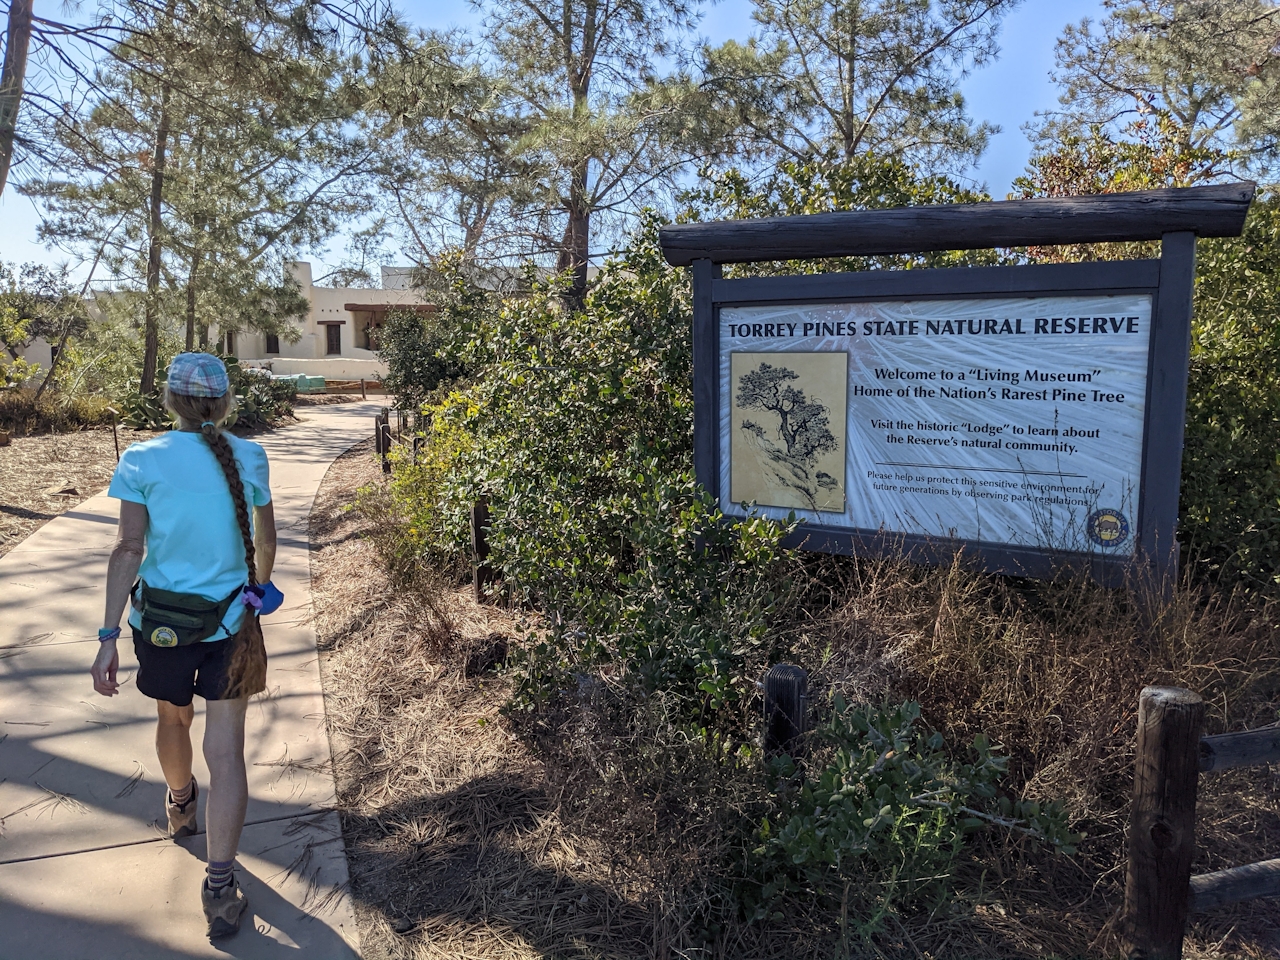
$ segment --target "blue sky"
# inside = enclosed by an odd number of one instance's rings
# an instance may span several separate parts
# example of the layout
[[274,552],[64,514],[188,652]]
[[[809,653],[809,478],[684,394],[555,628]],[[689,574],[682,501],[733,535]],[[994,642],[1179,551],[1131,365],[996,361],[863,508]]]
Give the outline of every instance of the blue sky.
[[[985,184],[995,198],[1004,198],[1014,178],[1023,173],[1030,146],[1021,128],[1039,112],[1056,107],[1058,92],[1050,81],[1054,43],[1064,26],[1085,17],[1098,18],[1102,12],[1102,0],[1026,0],[1006,18],[1000,40],[1001,54],[995,63],[969,77],[962,86],[972,116],[1001,126],[973,176],[976,183]],[[30,201],[7,188],[0,202],[0,260],[55,263],[65,259],[58,251],[48,251],[36,241],[37,214]],[[713,44],[732,38],[744,39],[752,33],[751,0],[722,0],[706,9],[699,32]],[[473,25],[479,18],[467,0],[401,0],[399,5],[409,23],[436,27]],[[330,251],[314,251],[313,258],[319,261],[340,259],[341,240],[336,241]]]

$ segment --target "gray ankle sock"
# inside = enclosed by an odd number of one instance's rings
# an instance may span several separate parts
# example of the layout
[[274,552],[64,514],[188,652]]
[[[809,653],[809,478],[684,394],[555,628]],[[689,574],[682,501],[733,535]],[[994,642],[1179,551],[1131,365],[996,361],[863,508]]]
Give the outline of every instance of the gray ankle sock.
[[234,877],[233,870],[234,860],[222,862],[209,860],[207,864],[207,886],[212,891],[216,891],[231,884]]
[[190,801],[194,793],[194,780],[191,780],[184,789],[178,790],[169,789],[169,796],[172,803],[180,807],[185,807]]

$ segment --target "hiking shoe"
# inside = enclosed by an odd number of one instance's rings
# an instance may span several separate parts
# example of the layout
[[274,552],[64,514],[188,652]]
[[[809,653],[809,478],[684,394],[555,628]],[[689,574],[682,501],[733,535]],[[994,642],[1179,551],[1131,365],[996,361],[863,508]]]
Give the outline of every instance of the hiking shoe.
[[179,805],[174,803],[171,793],[166,789],[166,810],[169,834],[173,839],[177,840],[192,836],[197,832],[196,815],[197,811],[198,786],[193,776],[191,784],[192,788],[191,796],[185,804]]
[[212,939],[230,936],[238,932],[242,917],[248,906],[248,902],[237,881],[233,879],[232,883],[215,892],[209,889],[207,882],[202,883],[201,890],[202,907],[208,925],[207,936]]

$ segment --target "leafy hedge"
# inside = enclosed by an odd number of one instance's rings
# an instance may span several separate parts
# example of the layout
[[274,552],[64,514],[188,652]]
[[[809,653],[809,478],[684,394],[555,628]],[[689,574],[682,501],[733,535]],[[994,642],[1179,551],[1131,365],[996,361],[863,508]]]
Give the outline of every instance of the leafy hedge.
[[1227,584],[1238,579],[1269,590],[1280,586],[1280,197],[1273,192],[1256,200],[1241,238],[1199,241],[1193,336],[1182,479],[1181,534],[1190,558],[1206,573]]
[[[657,244],[658,219],[649,216],[624,254],[603,268],[580,311],[566,307],[557,281],[536,285],[530,295],[483,303],[473,297],[441,310],[448,359],[471,374],[453,385],[439,387],[423,407],[425,449],[399,448],[387,502],[378,500],[379,516],[398,523],[399,541],[379,544],[397,572],[411,569],[417,556],[428,565],[450,564],[469,554],[467,510],[482,498],[490,510],[489,563],[501,572],[501,589],[511,601],[540,610],[539,626],[510,654],[516,683],[508,711],[515,722],[538,730],[592,702],[644,741],[649,763],[673,739],[703,743],[726,771],[759,764],[749,745],[757,733],[755,680],[769,663],[791,655],[799,593],[813,579],[796,553],[780,548],[789,526],[760,518],[730,525],[692,480],[691,307],[687,272],[667,266]],[[828,817],[831,805],[802,793],[790,808],[760,793],[751,801],[781,823],[781,834],[760,834],[757,860],[746,854],[752,838],[741,834],[735,861],[716,868],[739,877],[743,906],[766,916],[773,898],[811,894],[816,879],[794,868],[804,839],[817,830],[835,843],[858,846],[870,828],[831,821],[802,828],[800,818]],[[970,809],[993,804],[1000,761],[986,754],[977,767],[935,744],[927,752],[922,783],[947,801],[940,807],[925,806],[930,834],[919,843],[953,858],[969,834]],[[1036,820],[1011,806],[1005,822],[1066,843],[1065,814],[1058,808]],[[933,894],[927,885],[903,884],[902,899]],[[875,196],[895,201],[876,182]],[[909,771],[906,761],[882,773]],[[905,728],[892,735],[915,742]],[[731,829],[751,831],[749,819]]]

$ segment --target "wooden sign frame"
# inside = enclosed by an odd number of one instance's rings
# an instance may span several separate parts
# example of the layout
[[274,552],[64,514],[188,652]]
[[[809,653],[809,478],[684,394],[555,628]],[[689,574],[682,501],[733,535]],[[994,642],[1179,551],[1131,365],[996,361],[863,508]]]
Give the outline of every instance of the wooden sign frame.
[[[1131,557],[1073,554],[1013,545],[801,524],[788,545],[823,552],[865,555],[905,554],[918,562],[938,563],[962,550],[989,572],[1044,578],[1063,565],[1085,566],[1098,581],[1118,586],[1132,574],[1135,562],[1168,588],[1177,572],[1178,552],[1176,537],[1197,237],[1239,236],[1255,191],[1253,183],[1092,196],[864,211],[746,221],[669,225],[660,233],[663,251],[669,263],[693,267],[694,434],[696,479],[719,500],[721,496],[720,431],[720,309],[727,306],[1074,295],[1147,294],[1153,298],[1135,552]],[[909,270],[723,279],[720,264],[1051,244],[1161,240],[1160,259],[1047,265]]]

